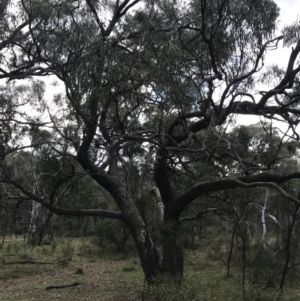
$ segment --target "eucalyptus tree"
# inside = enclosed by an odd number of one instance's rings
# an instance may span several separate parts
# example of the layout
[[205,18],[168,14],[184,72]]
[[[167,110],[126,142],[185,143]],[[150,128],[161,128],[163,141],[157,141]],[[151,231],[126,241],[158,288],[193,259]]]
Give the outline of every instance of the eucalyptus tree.
[[[273,36],[280,10],[272,0],[254,1],[205,0],[180,3],[163,0],[127,0],[119,1],[89,0],[67,1],[51,0],[43,1],[23,0],[16,3],[16,17],[12,19],[8,9],[2,11],[8,20],[2,32],[0,76],[12,82],[33,77],[50,75],[63,85],[65,91],[50,100],[42,97],[28,101],[48,115],[49,125],[29,116],[17,118],[20,129],[30,123],[39,128],[51,125],[51,138],[44,142],[59,156],[61,164],[77,161],[91,178],[110,194],[115,210],[96,208],[88,210],[84,200],[81,209],[66,209],[63,204],[57,202],[65,183],[77,176],[72,169],[66,173],[61,167],[47,176],[56,183],[41,195],[32,192],[7,173],[1,174],[1,182],[13,190],[17,198],[36,201],[56,214],[82,216],[98,216],[122,220],[127,225],[135,242],[147,281],[161,273],[183,275],[183,254],[180,238],[181,215],[185,208],[203,194],[237,188],[269,187],[278,191],[299,207],[300,201],[276,185],[300,177],[299,171],[284,174],[271,172],[280,152],[275,151],[269,160],[250,160],[226,133],[229,123],[238,115],[253,115],[271,119],[278,119],[289,126],[286,138],[298,140],[296,129],[299,118],[297,86],[299,67],[297,62],[300,46],[292,27],[288,28],[286,38]],[[150,232],[135,202],[135,195],[129,185],[124,184],[124,174],[128,178],[134,164],[138,173],[144,173],[146,165],[149,186],[159,204],[163,203],[163,251],[161,256],[151,238]],[[288,44],[295,44],[284,71],[274,68],[262,74],[266,54],[277,46],[282,39]],[[13,149],[14,134],[0,145],[4,150],[2,165],[4,165],[8,152],[17,152],[22,144],[21,139]],[[253,92],[262,79],[269,79],[271,89],[254,94]],[[4,124],[13,132],[13,120]],[[235,169],[235,173],[228,173],[230,163]]]

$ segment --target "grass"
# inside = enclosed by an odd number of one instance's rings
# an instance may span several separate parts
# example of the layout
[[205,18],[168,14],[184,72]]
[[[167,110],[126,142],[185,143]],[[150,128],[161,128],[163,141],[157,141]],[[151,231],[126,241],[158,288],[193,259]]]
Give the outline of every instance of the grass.
[[[144,287],[144,276],[138,258],[133,256],[129,257],[99,249],[88,240],[78,239],[58,239],[47,245],[33,247],[17,239],[5,242],[4,247],[0,249],[0,300],[15,301],[41,300],[46,301],[55,300],[120,301],[136,301],[141,300]],[[219,260],[209,261],[210,254],[206,251],[186,254],[185,273],[181,291],[179,291],[166,280],[156,287],[147,289],[144,301],[154,301],[156,296],[160,296],[162,301],[207,301],[220,300],[225,301],[242,300],[246,301],[275,300],[278,293],[276,290],[264,290],[258,286],[247,284],[242,295],[239,272],[233,270],[234,277],[225,278],[224,263]],[[287,287],[286,292],[281,301],[295,301],[300,299],[300,292],[297,288]],[[31,260],[45,264],[7,264],[15,261],[23,260]],[[56,289],[46,290],[47,287],[68,285],[79,282],[78,286]]]
[[[13,301],[41,300],[45,301],[52,300],[108,300],[140,300],[143,288],[143,272],[137,259],[120,259],[121,255],[107,254],[105,257],[99,256],[100,251],[88,241],[77,239],[70,241],[64,239],[60,240],[56,240],[56,246],[51,245],[33,247],[19,240],[14,239],[6,242],[4,246],[0,251],[0,300]],[[29,259],[50,264],[6,264],[15,261],[28,260]],[[46,290],[48,286],[59,286],[71,284],[76,282],[80,283],[78,286],[60,289]],[[128,274],[128,270],[133,266],[134,270]],[[65,259],[67,264],[61,264]]]

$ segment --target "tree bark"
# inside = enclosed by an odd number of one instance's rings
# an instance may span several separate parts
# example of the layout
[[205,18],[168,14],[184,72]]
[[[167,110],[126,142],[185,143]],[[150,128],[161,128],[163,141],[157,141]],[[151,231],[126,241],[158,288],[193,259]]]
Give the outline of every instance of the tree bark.
[[168,274],[175,277],[180,283],[183,275],[184,261],[183,250],[181,242],[180,231],[180,225],[179,221],[169,221],[165,222],[163,232],[164,230],[163,237],[163,250],[162,273],[164,274]]
[[7,204],[6,206],[6,218],[5,223],[3,229],[3,236],[1,245],[3,245],[5,240],[7,227],[8,223],[8,213]]
[[230,275],[230,267],[232,255],[233,249],[234,239],[236,231],[236,229],[238,221],[237,220],[234,224],[234,225],[231,238],[230,249],[227,262],[227,277],[231,276]]
[[280,284],[280,289],[282,292],[285,281],[285,278],[288,271],[288,268],[290,260],[290,247],[292,236],[293,229],[297,218],[297,214],[299,209],[299,207],[296,207],[293,215],[292,218],[291,223],[288,219],[288,233],[285,250],[286,250],[286,257],[285,264],[283,270],[281,279]]
[[34,240],[35,240],[37,245],[41,245],[42,244],[45,233],[49,226],[50,221],[53,214],[50,210],[48,213],[47,211],[47,215],[44,222],[43,222],[37,230],[34,236]]
[[266,249],[266,234],[267,230],[266,225],[266,212],[268,200],[268,187],[266,187],[266,193],[265,197],[264,204],[261,211],[262,227],[262,235],[261,240],[263,248]]
[[160,265],[159,254],[155,247],[153,242],[149,235],[146,225],[139,212],[134,202],[130,197],[126,196],[126,192],[123,187],[120,186],[113,191],[113,196],[119,206],[120,210],[123,214],[123,219],[128,227],[131,234],[133,238],[138,252],[143,270],[145,275],[145,279],[149,282],[152,282],[155,277],[161,272]]
[[163,204],[159,189],[155,186],[153,186],[150,191],[152,196],[153,196],[153,201],[155,205],[157,216],[159,218],[155,219],[158,220],[158,224],[162,223],[164,218],[164,204]]
[[154,166],[154,176],[157,188],[158,188],[164,210],[163,212],[164,216],[161,229],[162,233],[163,257],[161,270],[163,274],[168,274],[176,278],[174,279],[179,281],[179,285],[183,274],[184,259],[183,261],[183,251],[180,236],[180,216],[181,212],[174,212],[174,206],[175,194],[171,179],[170,178],[169,167],[167,163],[168,156],[163,148],[162,148],[157,151],[156,160]]
[[239,230],[240,236],[242,240],[242,284],[243,290],[245,285],[246,267],[246,239],[245,235],[246,236],[243,230],[242,228],[241,230],[241,225],[238,223],[237,225]]
[[38,202],[34,201],[32,201],[32,208],[30,214],[30,223],[28,231],[34,235],[37,230],[37,222],[39,217],[41,206]]
[[153,242],[150,237],[146,228],[142,224],[137,227],[132,223],[130,223],[129,228],[135,242],[136,247],[139,255],[145,278],[148,283],[152,283],[155,279],[161,272],[159,254],[155,247]]

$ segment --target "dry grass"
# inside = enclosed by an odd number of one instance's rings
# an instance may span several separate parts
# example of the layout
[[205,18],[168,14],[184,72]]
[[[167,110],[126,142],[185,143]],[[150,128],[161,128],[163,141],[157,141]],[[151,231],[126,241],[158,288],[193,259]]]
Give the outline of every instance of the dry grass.
[[[5,247],[0,251],[0,255],[7,263],[19,260],[27,260],[23,254],[30,254],[30,258],[36,261],[53,262],[53,264],[1,264],[0,277],[0,300],[10,301],[23,300],[21,301],[38,300],[46,301],[51,300],[87,300],[91,301],[94,300],[126,300],[131,301],[140,300],[143,288],[143,272],[137,260],[129,259],[117,260],[119,256],[115,256],[114,260],[106,257],[105,259],[91,254],[88,256],[78,255],[78,249],[82,249],[82,241],[77,240],[70,243],[73,250],[72,254],[64,254],[71,255],[72,260],[62,261],[67,243],[58,242],[59,247],[52,253],[51,246],[32,247],[17,240],[6,242],[6,245],[12,244],[13,246]],[[60,286],[72,284],[76,282],[80,285],[72,287],[57,289],[45,290],[50,286]],[[83,274],[76,273],[78,268],[82,269]],[[19,249],[13,245],[19,244]]]
[[[99,249],[88,240],[79,239],[65,240],[57,240],[49,245],[38,247],[33,247],[19,240],[14,239],[6,242],[4,246],[0,251],[0,301],[30,301],[34,300],[41,301],[56,300],[69,301],[85,300],[92,301],[135,301],[142,300],[142,294],[144,283],[144,276],[138,259],[133,256],[129,257]],[[264,291],[259,287],[247,286],[245,290],[244,300],[242,297],[238,271],[234,271],[235,277],[228,278],[224,277],[225,273],[224,264],[221,260],[210,260],[211,255],[207,249],[186,255],[185,275],[181,293],[179,293],[165,284],[146,292],[144,301],[153,301],[158,292],[164,301],[205,301],[220,300],[224,301],[255,300],[275,300],[276,290]],[[280,301],[300,301],[300,290],[287,288],[286,293]],[[30,260],[40,262],[48,262],[53,264],[6,264],[17,260],[22,261]],[[69,285],[73,283],[80,283],[77,286],[46,290],[47,287]],[[78,273],[79,269],[83,273]]]

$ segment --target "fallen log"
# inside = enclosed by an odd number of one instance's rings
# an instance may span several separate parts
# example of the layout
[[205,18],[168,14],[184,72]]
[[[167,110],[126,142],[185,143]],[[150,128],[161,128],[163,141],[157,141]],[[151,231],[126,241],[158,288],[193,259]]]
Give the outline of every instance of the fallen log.
[[26,260],[22,261],[12,261],[8,262],[4,261],[3,264],[6,265],[21,264],[38,264],[42,265],[51,264],[55,264],[52,262],[40,262],[32,260]]
[[46,290],[55,289],[60,289],[65,288],[78,286],[80,284],[77,282],[67,285],[53,286],[46,287]]

